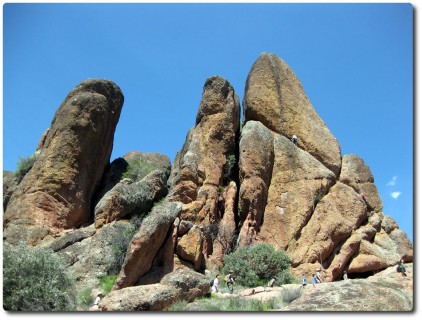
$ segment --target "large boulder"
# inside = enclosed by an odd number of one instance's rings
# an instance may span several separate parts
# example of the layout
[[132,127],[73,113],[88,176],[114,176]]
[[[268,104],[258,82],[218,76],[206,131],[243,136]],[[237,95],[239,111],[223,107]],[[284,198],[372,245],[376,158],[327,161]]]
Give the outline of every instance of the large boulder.
[[88,222],[90,217],[91,201],[105,169],[108,164],[112,150],[114,133],[120,114],[123,103],[123,95],[119,87],[109,80],[90,79],[83,82],[70,92],[56,113],[36,161],[32,168],[25,176],[12,196],[4,216],[4,233],[5,241],[12,242],[23,240],[31,244],[36,244],[49,235],[56,235],[66,229],[76,228]]
[[181,204],[177,202],[165,202],[155,206],[149,214],[143,221],[139,229],[133,238],[127,250],[127,254],[124,263],[113,288],[116,290],[128,287],[133,285],[144,275],[151,269],[154,259],[162,246],[169,235],[169,230],[174,231],[171,227],[181,211]]
[[99,229],[103,224],[126,217],[132,214],[145,215],[152,207],[153,203],[165,196],[167,193],[167,173],[159,170],[155,170],[150,173],[141,180],[133,183],[131,179],[125,179],[120,182],[108,192],[104,196],[97,205],[94,210],[95,218],[95,226]]
[[341,155],[339,143],[316,112],[304,91],[300,82],[292,70],[284,61],[274,54],[270,53],[262,53],[251,69],[247,78],[244,99],[243,103],[244,107],[245,121],[255,120],[259,121],[269,129],[286,137],[290,138],[294,135],[298,135],[298,147],[307,151],[329,169],[338,177],[341,166]]
[[168,274],[162,279],[160,283],[147,285],[135,286],[111,292],[99,303],[99,311],[162,311],[176,302],[182,300],[192,301],[196,298],[206,295],[209,291],[209,286],[208,281],[202,274],[189,270],[178,270]]

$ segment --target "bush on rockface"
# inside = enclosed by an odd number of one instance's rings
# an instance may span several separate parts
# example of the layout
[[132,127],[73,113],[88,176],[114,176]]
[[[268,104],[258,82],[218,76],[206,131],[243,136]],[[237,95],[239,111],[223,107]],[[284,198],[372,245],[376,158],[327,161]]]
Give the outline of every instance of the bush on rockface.
[[38,153],[34,153],[34,154],[28,157],[19,157],[19,159],[17,163],[17,169],[14,174],[18,182],[19,183],[23,178],[31,169],[36,161],[38,157]]
[[132,159],[128,161],[128,165],[126,171],[123,173],[121,178],[129,178],[134,182],[142,180],[142,179],[150,173],[155,170],[159,169],[161,168],[157,165],[144,159]]
[[236,282],[245,286],[252,287],[266,284],[272,277],[276,277],[276,284],[278,285],[295,282],[295,278],[290,272],[290,259],[286,253],[282,250],[275,250],[271,244],[263,243],[249,246],[241,247],[234,252],[224,257],[224,264],[223,272],[227,275],[231,269],[236,273]]
[[47,249],[28,247],[22,244],[15,246],[5,244],[3,252],[3,308],[8,311],[68,311],[75,310],[76,302],[75,296],[72,291],[74,281],[67,271],[65,262],[51,250]]

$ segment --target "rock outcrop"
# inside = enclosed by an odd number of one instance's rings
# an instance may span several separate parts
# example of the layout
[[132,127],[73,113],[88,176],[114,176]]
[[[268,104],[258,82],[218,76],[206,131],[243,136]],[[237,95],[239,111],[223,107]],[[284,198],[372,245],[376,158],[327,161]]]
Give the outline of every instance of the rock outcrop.
[[[324,282],[337,281],[345,269],[352,278],[364,277],[394,265],[401,259],[407,262],[413,262],[413,250],[411,242],[391,217],[384,215],[382,203],[371,172],[364,160],[355,155],[341,155],[339,144],[308,99],[297,77],[286,63],[274,54],[263,53],[253,65],[246,81],[243,126],[240,126],[240,103],[232,85],[219,75],[206,79],[194,127],[189,132],[171,167],[167,156],[153,153],[131,152],[109,163],[114,133],[123,103],[123,94],[115,84],[106,80],[87,80],[78,85],[68,96],[58,110],[50,127],[40,140],[34,165],[19,184],[13,181],[13,175],[5,176],[4,241],[12,244],[21,241],[50,248],[63,258],[72,272],[77,275],[77,286],[80,290],[97,286],[99,277],[110,274],[119,274],[112,292],[104,298],[99,307],[100,311],[162,310],[180,299],[192,300],[209,292],[209,282],[201,275],[206,269],[215,270],[224,266],[224,256],[239,247],[264,242],[286,251],[290,255],[293,275],[311,274],[321,267]],[[405,310],[412,308],[406,296],[402,299],[379,281],[370,285],[356,281],[344,292],[356,295],[363,290],[385,295]],[[293,134],[299,137],[297,145],[290,140]],[[377,306],[370,304],[361,310],[372,310]],[[349,304],[344,310],[351,310],[359,306]],[[334,284],[336,289],[343,290],[344,284]],[[321,290],[321,296],[329,293]]]
[[272,53],[262,53],[253,66],[247,78],[243,104],[245,117],[245,121],[254,120],[259,121],[272,131],[290,138],[294,135],[298,135],[298,147],[308,152],[333,172],[337,177],[340,172],[341,164],[341,156],[340,147],[336,139],[331,133],[315,111],[311,103],[305,93],[299,80],[289,66],[281,59]]
[[183,300],[192,301],[196,298],[206,295],[209,291],[209,287],[208,280],[202,274],[189,270],[179,270],[168,274],[162,279],[160,283],[139,286],[135,286],[111,292],[99,303],[99,311],[162,311],[174,303]]
[[112,221],[119,220],[127,216],[134,214],[141,215],[149,212],[152,207],[153,203],[164,197],[167,193],[167,175],[165,171],[155,170],[147,175],[140,181],[132,183],[132,180],[128,179],[124,179],[103,196],[102,198],[95,208],[94,212],[95,216],[95,226],[98,228],[104,224]]
[[332,311],[336,312],[341,311],[374,311],[378,312],[393,311],[413,311],[413,276],[409,276],[413,271],[413,265],[406,265],[406,269],[409,273],[408,277],[404,277],[395,270],[395,267],[390,267],[384,271],[377,274],[366,279],[352,279],[330,283],[317,284],[315,288],[311,286],[302,291],[301,296],[286,307],[279,311],[321,311],[325,312]]
[[112,149],[114,133],[120,114],[124,99],[121,90],[112,81],[92,79],[83,82],[70,92],[56,113],[34,166],[26,175],[13,194],[7,207],[4,217],[4,235],[7,242],[15,242],[22,238],[32,244],[38,243],[48,236],[56,235],[65,229],[77,228],[90,220],[91,199],[109,161]]
[[139,229],[132,239],[128,249],[127,256],[114,286],[114,290],[125,288],[133,285],[144,275],[150,270],[153,260],[169,234],[173,234],[173,223],[179,214],[182,206],[176,202],[165,202],[154,207],[152,211],[143,221]]
[[[219,202],[220,194],[234,177],[235,173],[234,168],[236,162],[237,147],[236,143],[239,132],[240,110],[239,100],[229,82],[221,77],[215,76],[208,79],[205,83],[202,98],[196,120],[196,126],[189,131],[185,144],[182,149],[177,155],[173,164],[172,171],[169,181],[171,188],[169,194],[169,200],[182,202],[183,206],[180,218],[186,221],[190,221],[199,226],[204,226],[208,230],[219,223],[222,217],[220,210],[221,204]],[[206,232],[203,237],[202,251],[205,259],[209,257],[213,252],[210,232]],[[196,257],[195,267],[198,267],[200,257]],[[186,252],[179,245],[179,253]],[[194,242],[198,241],[196,236]]]

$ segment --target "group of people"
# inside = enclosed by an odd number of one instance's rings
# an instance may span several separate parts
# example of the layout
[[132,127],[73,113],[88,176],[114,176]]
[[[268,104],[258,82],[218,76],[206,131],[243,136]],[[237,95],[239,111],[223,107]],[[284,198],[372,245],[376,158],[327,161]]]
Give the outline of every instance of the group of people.
[[[312,284],[314,288],[316,283],[322,283],[321,273],[321,269],[318,269],[317,268],[316,273],[312,274]],[[306,275],[304,274],[303,273],[302,280],[302,284],[301,289],[304,289],[306,287],[307,283]]]
[[[234,288],[233,287],[235,283],[235,274],[233,270],[231,270],[228,275],[224,278],[224,280],[228,289],[230,293],[233,293]],[[211,287],[212,291],[213,292],[219,292],[220,290],[220,276],[218,273],[213,280],[211,284],[213,285]]]

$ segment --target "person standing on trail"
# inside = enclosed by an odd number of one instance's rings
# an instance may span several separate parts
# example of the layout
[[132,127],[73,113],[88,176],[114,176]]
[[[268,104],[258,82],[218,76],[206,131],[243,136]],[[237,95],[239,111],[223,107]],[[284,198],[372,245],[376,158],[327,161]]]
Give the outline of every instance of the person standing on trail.
[[316,274],[313,274],[312,277],[312,284],[314,288],[316,288],[315,284],[317,284],[317,278]]
[[322,283],[321,273],[320,275],[320,273],[321,269],[317,269],[316,272],[316,277],[317,283]]
[[403,259],[401,259],[398,264],[397,271],[401,273],[402,273],[403,278],[404,277],[408,275],[406,273],[406,268],[404,264]]
[[273,278],[270,278],[272,279],[268,282],[267,286],[269,287],[273,287],[276,279],[275,278],[274,276]]
[[230,293],[233,293],[233,286],[235,283],[235,274],[233,270],[231,270],[228,275],[227,275],[225,279],[227,287],[228,287]]
[[219,274],[217,274],[214,279],[213,281],[212,292],[219,292],[219,276],[220,278]]
[[302,277],[302,284],[301,289],[304,289],[307,284],[306,276],[304,274]]

